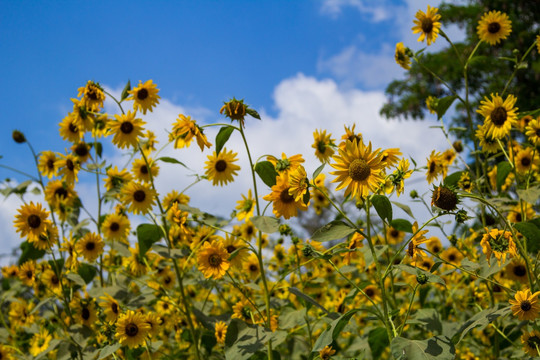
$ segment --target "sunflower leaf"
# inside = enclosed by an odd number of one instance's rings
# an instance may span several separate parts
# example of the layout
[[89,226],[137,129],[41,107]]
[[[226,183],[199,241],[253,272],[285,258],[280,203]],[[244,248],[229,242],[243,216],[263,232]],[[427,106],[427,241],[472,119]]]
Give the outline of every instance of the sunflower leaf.
[[289,287],[289,292],[295,295],[308,303],[313,305],[324,311],[327,315],[330,312],[323,306],[310,296],[306,294],[305,295],[302,291],[295,287]]
[[395,219],[391,221],[390,224],[393,228],[399,231],[403,231],[405,232],[412,233],[412,225],[408,220],[402,219]]
[[188,167],[183,163],[179,161],[178,160],[171,157],[161,157],[156,160],[160,160],[167,163],[178,164],[186,168]]
[[496,181],[497,188],[500,192],[501,187],[505,181],[510,172],[512,168],[512,166],[508,161],[504,161],[497,164],[497,168]]
[[411,340],[400,337],[397,337],[393,339],[390,346],[392,354],[395,359],[433,360],[450,360],[455,358],[455,347],[451,340],[445,336],[438,336],[425,340]]
[[270,187],[270,188],[276,184],[276,178],[278,175],[272,163],[268,161],[260,161],[262,162],[258,162],[255,166],[255,170],[261,179],[266,185]]
[[437,113],[438,119],[441,119],[445,114],[454,101],[457,97],[458,96],[453,95],[449,96],[438,99],[437,105],[435,109]]
[[160,240],[163,235],[161,230],[159,226],[152,224],[140,224],[137,228],[137,236],[139,247],[139,253],[142,257],[150,248],[153,244]]
[[234,127],[230,126],[223,126],[219,131],[217,135],[216,136],[216,147],[215,151],[218,156],[221,150],[228,140],[234,130]]
[[539,225],[540,221],[529,221],[527,222],[523,222],[514,224],[514,226],[527,240],[527,251],[531,253],[536,254],[540,249],[540,244],[538,240],[540,237],[540,229]]
[[84,264],[81,264],[77,272],[82,278],[85,282],[87,284],[89,284],[97,274],[97,270],[95,267],[88,264],[82,263]]
[[318,351],[322,350],[325,346],[329,345],[338,338],[342,331],[348,323],[354,314],[361,309],[353,309],[344,314],[338,318],[332,321],[330,327],[323,331],[317,340],[313,347],[313,351]]
[[392,208],[390,200],[384,195],[373,195],[371,199],[372,202],[379,216],[383,221],[386,220],[389,222],[393,221],[392,220]]
[[373,358],[376,359],[380,358],[382,352],[386,349],[389,344],[389,341],[387,333],[386,328],[382,327],[377,327],[369,332],[368,339],[368,343],[372,353]]
[[409,206],[398,202],[392,201],[390,202],[400,208],[412,218],[414,219],[414,216]]
[[18,264],[21,265],[25,263],[26,261],[31,260],[36,260],[41,258],[46,254],[45,250],[40,250],[34,247],[33,244],[27,241],[25,241],[21,243],[20,247],[22,251],[22,253],[18,261]]
[[321,173],[324,168],[326,164],[324,163],[318,167],[314,172],[312,176],[313,182],[317,177],[320,173]]
[[509,306],[501,308],[496,307],[484,310],[478,313],[472,317],[462,324],[461,328],[453,335],[452,340],[453,343],[458,344],[464,337],[468,332],[475,328],[479,327],[483,328],[501,316],[504,316],[510,313],[512,307]]
[[346,237],[356,230],[342,221],[336,220],[331,222],[316,230],[311,237],[313,241],[321,242],[334,240],[341,239]]
[[266,216],[255,216],[251,218],[251,221],[256,228],[261,231],[268,234],[278,232],[280,224],[279,225],[279,220],[275,218]]
[[465,173],[465,171],[457,171],[459,172],[455,172],[445,177],[443,182],[445,186],[456,186],[463,173]]
[[131,91],[131,84],[129,79],[125,86],[121,94],[121,101],[125,100],[129,95],[129,91]]
[[261,120],[261,118],[257,111],[253,109],[249,108],[247,108],[246,111],[246,113],[255,118],[259,120]]

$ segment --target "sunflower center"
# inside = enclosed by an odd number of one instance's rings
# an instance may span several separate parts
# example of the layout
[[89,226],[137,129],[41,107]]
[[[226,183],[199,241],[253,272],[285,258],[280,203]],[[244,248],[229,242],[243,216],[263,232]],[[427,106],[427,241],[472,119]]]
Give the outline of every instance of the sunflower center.
[[120,226],[117,222],[115,222],[111,224],[109,228],[111,231],[115,232],[119,230]]
[[326,143],[323,141],[319,141],[317,144],[317,149],[320,153],[324,154],[326,149]]
[[148,169],[146,165],[142,165],[140,168],[140,171],[141,173],[146,175],[147,173],[148,175]]
[[31,214],[27,219],[27,223],[30,227],[34,229],[39,228],[39,227],[41,224],[41,220],[39,216],[34,214]]
[[46,164],[47,168],[52,170],[53,168],[54,170],[54,160],[52,159],[48,159]]
[[540,137],[540,128],[538,128],[537,130],[536,128],[535,135],[539,137]]
[[391,237],[394,237],[395,238],[399,236],[399,231],[395,229],[393,229],[390,233]]
[[133,323],[129,323],[125,328],[125,332],[127,336],[133,337],[137,335],[138,331],[139,330],[137,325]]
[[143,88],[144,89],[140,89],[137,93],[137,98],[140,100],[145,100],[148,96],[149,94],[147,89]]
[[527,340],[527,345],[531,348],[536,350],[537,346],[540,347],[540,338],[537,336],[535,335],[531,337]]
[[86,243],[86,247],[85,245],[86,250],[91,251],[95,249],[95,243],[93,242],[90,242]]
[[171,277],[167,276],[164,280],[165,285],[166,284],[170,284],[172,280]]
[[143,202],[145,200],[146,196],[145,192],[142,190],[138,190],[134,192],[133,197],[135,201],[139,202]]
[[487,29],[489,33],[494,34],[498,33],[500,31],[501,27],[500,23],[496,22],[493,22],[489,24]]
[[97,92],[96,89],[92,89],[94,88],[90,89],[89,89],[86,95],[87,95],[88,98],[94,101],[98,100]]
[[54,274],[51,278],[51,282],[53,285],[57,285],[59,284],[59,280],[57,276],[55,275]]
[[528,167],[531,163],[531,159],[528,157],[523,157],[521,160],[521,165],[525,167]]
[[113,313],[118,314],[118,307],[117,303],[113,302],[111,305],[111,309]]
[[414,254],[414,251],[415,247],[413,241],[410,241],[408,246],[408,250],[407,252],[411,258]]
[[374,294],[374,290],[370,288],[368,289],[366,289],[365,292],[366,295],[371,298]]
[[438,253],[440,250],[441,249],[437,246],[434,246],[432,249],[432,250],[434,253]]
[[218,160],[215,164],[215,170],[219,172],[224,172],[227,167],[227,163],[226,161],[221,159],[222,160]]
[[134,127],[132,123],[128,121],[126,121],[121,124],[120,129],[124,134],[129,134],[133,131]]
[[217,254],[213,254],[209,256],[208,261],[211,267],[216,267],[220,266],[222,262],[222,257]]
[[456,255],[454,254],[450,254],[448,258],[450,262],[454,262],[456,259]]
[[66,168],[67,166],[68,170],[73,171],[74,169],[74,164],[72,160],[68,159],[66,161]]
[[33,277],[33,271],[29,270],[27,271],[26,272],[26,276],[28,279],[32,279]]
[[524,312],[531,310],[532,306],[530,302],[531,301],[525,300],[520,305],[521,310],[526,311]]
[[286,204],[290,203],[294,201],[294,197],[289,194],[289,188],[285,188],[287,189],[282,190],[280,194],[280,201]]
[[61,198],[64,199],[67,197],[68,193],[66,189],[62,187],[60,187],[56,189],[54,193],[56,197],[57,196]]
[[507,119],[507,112],[505,108],[503,107],[497,107],[492,111],[491,115],[491,119],[492,121],[496,126],[500,126],[504,124]]
[[82,311],[81,315],[84,320],[88,320],[90,317],[90,312],[87,308],[83,308]]
[[355,159],[349,166],[349,175],[353,180],[358,181],[363,181],[367,179],[370,175],[371,174],[371,170],[368,164],[365,160],[361,159]]
[[254,272],[258,271],[258,267],[254,264],[253,264],[249,266],[249,270],[252,272]]
[[85,145],[87,144],[79,144],[75,149],[75,153],[80,157],[84,157],[88,155],[88,147]]
[[226,247],[227,252],[230,254],[236,250],[236,247],[234,245],[230,245]]
[[516,222],[520,222],[522,221],[521,214],[522,213],[516,213],[515,218]]
[[255,229],[251,226],[248,226],[246,229],[246,234],[251,235],[253,234],[254,230]]
[[429,18],[424,18],[421,23],[422,31],[427,34],[429,34],[432,32],[433,28],[433,21]]
[[492,237],[489,241],[491,248],[495,251],[503,253],[507,251],[509,247],[509,243],[508,239],[501,235],[494,239]]
[[434,173],[436,168],[436,163],[433,161],[431,161],[429,165],[429,173]]
[[70,132],[75,133],[79,132],[78,131],[78,127],[73,123],[70,123],[68,127],[70,131]]
[[526,275],[526,269],[525,267],[521,265],[518,265],[514,267],[513,271],[514,275],[518,277],[522,277]]

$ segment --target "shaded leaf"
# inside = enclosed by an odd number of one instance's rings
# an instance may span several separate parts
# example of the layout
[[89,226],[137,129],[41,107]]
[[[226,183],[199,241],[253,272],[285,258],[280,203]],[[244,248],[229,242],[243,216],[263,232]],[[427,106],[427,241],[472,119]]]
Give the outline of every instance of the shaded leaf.
[[97,274],[97,268],[91,265],[84,263],[82,263],[79,268],[77,272],[82,278],[84,280],[86,284],[89,284]]
[[170,157],[161,157],[156,160],[160,160],[167,163],[178,164],[186,168],[188,167],[183,163],[174,158]]
[[306,294],[305,295],[302,291],[295,287],[289,287],[289,292],[297,296],[311,304],[314,305],[328,314],[330,312],[329,311],[310,296]]
[[463,323],[461,327],[452,338],[453,342],[457,344],[461,341],[466,334],[473,329],[479,327],[483,328],[501,316],[504,316],[510,313],[512,307],[508,306],[500,309],[498,307],[484,310],[478,313],[464,323]]
[[409,206],[398,202],[392,201],[391,203],[397,206],[410,216],[410,217],[414,219],[414,216]]
[[402,219],[395,219],[391,221],[390,224],[394,229],[405,232],[412,233],[412,225],[408,220]]
[[275,185],[276,183],[276,178],[278,175],[272,163],[268,161],[260,161],[262,162],[258,162],[255,166],[255,170],[261,179],[267,186],[271,187]]
[[514,226],[522,235],[526,237],[527,241],[527,251],[536,254],[540,249],[540,227],[533,221],[529,221],[527,222],[523,222],[514,224]]
[[247,108],[246,111],[246,113],[255,118],[259,120],[261,120],[261,118],[257,111],[253,109],[249,108]]
[[444,336],[440,337],[438,336],[425,340],[410,340],[400,337],[394,338],[391,343],[391,352],[395,359],[406,360],[453,360],[455,357],[455,349],[453,344],[450,339]]
[[504,183],[506,179],[512,168],[512,166],[508,161],[504,161],[497,164],[496,185],[498,190],[500,191],[501,187]]
[[336,220],[331,222],[316,230],[311,237],[313,241],[323,242],[328,241],[340,239],[344,238],[356,231],[356,230],[340,220]]
[[344,314],[338,318],[332,321],[331,326],[324,330],[321,334],[315,343],[313,347],[313,351],[318,351],[322,350],[325,346],[330,345],[334,340],[338,338],[343,329],[348,323],[353,315],[361,309],[353,309]]
[[41,250],[34,247],[33,244],[27,241],[25,241],[21,243],[20,247],[22,251],[22,253],[20,257],[19,256],[18,264],[21,265],[25,263],[26,261],[31,260],[36,260],[41,258],[46,254],[45,250]]
[[123,90],[122,89],[121,97],[121,101],[126,99],[129,95],[129,91],[131,91],[131,84],[129,79],[125,86]]
[[435,109],[439,120],[440,119],[441,119],[447,111],[457,97],[457,96],[453,95],[449,96],[438,99],[437,105]]
[[251,218],[251,221],[256,228],[261,231],[268,234],[278,232],[280,224],[278,219],[273,217],[265,216],[255,216]]
[[536,187],[531,187],[527,189],[518,189],[517,192],[519,198],[531,204],[536,204],[540,198],[540,186],[534,186]]
[[139,245],[139,253],[142,257],[150,248],[153,244],[160,240],[163,235],[160,227],[156,225],[152,224],[142,224],[137,227],[137,237]]
[[230,137],[231,135],[234,130],[234,128],[230,126],[223,126],[219,131],[217,135],[216,136],[216,141],[215,139],[216,145],[216,154],[219,154],[221,150]]
[[393,221],[392,220],[392,207],[390,202],[388,198],[384,195],[373,195],[371,199],[372,203],[376,210],[379,216],[383,221],[386,220],[389,222]]
[[373,359],[379,359],[384,350],[386,349],[389,344],[389,341],[387,333],[386,328],[382,327],[378,327],[370,331],[368,338],[368,343],[371,350],[372,355]]
[[314,172],[312,176],[313,182],[317,177],[320,173],[321,173],[324,168],[326,164],[327,163],[324,163],[318,167]]
[[445,177],[443,182],[445,186],[457,186],[457,184],[463,173],[465,173],[465,171],[457,171],[459,172],[455,172]]

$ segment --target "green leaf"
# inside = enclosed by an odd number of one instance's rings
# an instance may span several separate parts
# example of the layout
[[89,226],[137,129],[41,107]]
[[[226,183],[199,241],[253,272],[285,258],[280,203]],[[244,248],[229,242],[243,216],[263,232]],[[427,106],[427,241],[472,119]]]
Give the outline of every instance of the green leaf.
[[441,334],[443,330],[442,322],[440,317],[440,313],[437,309],[429,308],[424,309],[418,309],[414,315],[413,319],[425,326],[426,331],[436,332]]
[[508,161],[504,161],[497,164],[497,168],[496,181],[497,188],[500,192],[501,187],[504,183],[506,179],[512,168],[512,166]]
[[521,189],[517,190],[517,193],[520,199],[534,205],[540,198],[540,186],[534,186],[536,187],[531,187],[527,189]]
[[316,230],[311,237],[313,241],[323,242],[328,241],[340,239],[344,238],[351,234],[355,232],[356,230],[340,220],[336,220],[331,222]]
[[131,91],[131,84],[129,79],[123,90],[121,94],[121,101],[126,99],[129,95],[129,91]]
[[82,263],[77,272],[82,278],[85,282],[87,284],[89,284],[97,274],[97,270],[94,266],[84,263]]
[[451,174],[446,177],[445,178],[443,182],[445,186],[457,186],[457,184],[463,173],[465,173],[465,171],[459,171]]
[[228,126],[223,126],[219,131],[216,137],[215,144],[216,142],[216,154],[219,154],[221,150],[228,140],[234,130],[234,127]]
[[174,158],[170,157],[161,157],[156,160],[160,160],[167,163],[178,164],[186,168],[188,167],[183,163]]
[[258,351],[264,349],[265,345],[271,340],[273,345],[278,345],[284,341],[287,336],[287,332],[278,330],[274,332],[260,326],[254,325],[249,325],[237,319],[233,319],[228,326],[225,343],[226,344],[225,353],[225,358],[233,360],[246,360],[250,358]]
[[535,254],[540,250],[540,227],[536,223],[540,221],[529,221],[527,222],[523,222],[514,224],[514,226],[522,235],[526,237],[527,241],[527,252]]
[[333,321],[332,322],[329,328],[323,331],[315,343],[312,351],[318,351],[322,350],[325,346],[329,345],[335,340],[336,340],[344,328],[348,323],[353,315],[361,309],[354,309],[349,311]]
[[77,273],[68,273],[67,275],[66,273],[66,278],[85,289],[86,283],[82,277]]
[[257,111],[253,109],[249,108],[247,108],[246,111],[246,113],[255,118],[259,120],[261,120],[261,118]]
[[41,258],[46,254],[45,250],[40,250],[35,248],[32,243],[28,242],[29,241],[25,241],[21,243],[20,248],[22,251],[21,255],[18,261],[18,264],[21,265],[25,263],[26,261],[31,260],[36,260]]
[[387,333],[386,328],[382,327],[377,327],[369,332],[368,339],[368,343],[371,350],[373,359],[378,359],[389,344],[388,334]]
[[384,195],[373,195],[371,199],[372,203],[376,210],[379,216],[383,221],[386,220],[389,222],[393,221],[392,220],[392,208],[390,200]]
[[403,231],[405,232],[412,233],[412,225],[408,220],[402,219],[395,219],[391,221],[390,224],[393,228],[399,231]]
[[251,218],[251,221],[256,228],[261,231],[268,234],[278,232],[280,224],[278,219],[273,217],[265,216],[255,216]]
[[320,304],[314,299],[308,295],[299,290],[298,288],[294,287],[289,287],[289,292],[293,294],[307,302],[319,308],[328,314],[329,312],[325,307]]
[[409,206],[398,202],[392,201],[391,203],[397,206],[410,216],[410,217],[414,219],[414,216]]
[[390,346],[392,354],[395,359],[406,360],[452,360],[456,357],[454,345],[446,336],[441,337],[437,336],[426,340],[409,340],[401,337],[397,337],[393,339]]
[[463,323],[461,327],[452,338],[452,340],[456,345],[461,341],[468,332],[475,328],[479,327],[483,328],[501,316],[504,316],[510,313],[512,307],[509,306],[502,308],[497,307],[484,310],[478,313],[464,323]]
[[95,148],[98,159],[102,157],[103,146],[101,142],[96,142],[95,144]]
[[425,275],[430,283],[438,283],[444,286],[446,285],[444,280],[439,276],[432,273],[423,269],[411,266],[412,265],[404,264],[395,264],[397,265],[392,265],[393,268],[410,274],[413,275],[417,276],[421,274]]
[[289,308],[284,308],[284,310],[279,317],[279,321],[280,329],[291,329],[300,326],[304,325],[306,323],[306,319],[307,309],[304,307],[297,310],[292,310]]
[[143,256],[153,244],[160,240],[163,235],[160,227],[156,225],[152,224],[142,224],[137,227],[137,235],[139,246],[139,252],[140,256]]
[[262,162],[258,162],[255,166],[255,170],[261,179],[267,186],[271,187],[275,185],[276,183],[276,178],[278,175],[272,163],[268,161],[260,161]]
[[108,345],[99,350],[100,351],[98,359],[99,360],[103,359],[111,355],[117,351],[119,348],[120,350],[121,344],[119,343],[115,343],[117,344]]
[[457,97],[457,96],[453,95],[449,96],[438,99],[436,110],[438,117],[438,119],[441,119],[447,111]]
[[314,172],[312,176],[313,182],[317,177],[320,173],[321,173],[324,168],[326,164],[327,163],[324,163],[318,167]]

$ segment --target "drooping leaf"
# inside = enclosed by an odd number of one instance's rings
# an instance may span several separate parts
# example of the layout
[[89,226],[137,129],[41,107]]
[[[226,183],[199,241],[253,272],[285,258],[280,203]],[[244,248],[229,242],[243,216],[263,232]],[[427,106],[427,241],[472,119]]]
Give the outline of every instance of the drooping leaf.
[[412,233],[412,225],[408,220],[402,219],[395,219],[391,221],[390,224],[393,228],[399,231],[403,231],[405,232]]
[[246,111],[246,113],[255,118],[259,120],[261,120],[261,118],[259,114],[256,110],[249,108],[247,108]]
[[511,172],[512,166],[508,161],[504,161],[497,164],[496,185],[498,190],[500,191],[501,187],[504,183],[509,173]]
[[255,170],[261,179],[267,186],[271,187],[275,185],[276,183],[276,178],[278,175],[272,163],[268,161],[260,161],[262,162],[258,162],[255,166]]
[[457,97],[457,96],[453,95],[449,96],[438,99],[436,110],[437,114],[439,120],[443,117],[449,108]]
[[131,84],[129,79],[125,86],[121,94],[121,101],[126,99],[129,95],[129,91],[131,91]]
[[302,291],[295,287],[289,287],[289,292],[293,294],[307,302],[313,305],[314,305],[328,314],[329,312],[325,307],[320,304],[314,299],[310,296],[306,294],[305,295]]
[[382,327],[378,327],[370,331],[368,337],[368,343],[371,350],[372,355],[373,359],[379,359],[384,350],[386,349],[389,344],[389,341],[387,333],[386,328]]
[[[527,251],[531,253],[536,254],[540,249],[540,227],[533,221],[528,221],[526,222],[522,222],[514,224],[514,226],[527,240]],[[540,222],[539,220],[535,222]]]
[[163,235],[160,227],[156,225],[152,224],[140,224],[137,228],[137,236],[139,247],[139,253],[142,257],[150,248],[153,244],[160,240]]
[[178,164],[186,168],[188,167],[183,163],[176,159],[171,157],[161,157],[156,160],[159,160],[167,163]]
[[437,336],[426,340],[411,340],[400,337],[394,338],[391,343],[391,351],[394,358],[402,360],[452,360],[456,357],[454,344],[447,337],[443,336],[441,337]]
[[320,173],[321,173],[324,168],[326,164],[327,163],[324,163],[318,167],[314,172],[312,176],[313,182],[317,177]]
[[510,306],[505,307],[501,308],[496,307],[484,310],[478,313],[463,323],[461,327],[452,338],[453,342],[457,344],[461,341],[468,332],[475,328],[479,327],[483,328],[489,324],[494,321],[499,317],[509,314],[511,310]]
[[223,126],[219,131],[217,135],[216,136],[216,141],[215,139],[216,145],[216,154],[219,154],[221,150],[228,140],[234,130],[234,127],[228,126]]
[[344,238],[356,231],[355,229],[348,225],[344,221],[336,220],[331,222],[316,230],[311,237],[313,241],[323,242],[328,241],[340,239]]
[[251,221],[256,228],[261,231],[268,234],[278,232],[280,224],[278,219],[273,217],[265,216],[255,216],[251,218]]
[[393,221],[392,220],[392,208],[390,200],[384,195],[373,195],[371,199],[372,203],[376,210],[379,216],[383,221],[386,220],[389,222]]
[[325,346],[330,345],[333,341],[337,339],[344,328],[348,323],[353,315],[361,309],[353,309],[344,314],[338,318],[332,321],[330,327],[323,331],[315,343],[313,347],[313,351],[318,351],[322,350]]
[[520,199],[534,205],[540,198],[540,186],[535,186],[527,189],[519,189],[518,188],[517,193]]
[[414,215],[411,210],[409,206],[395,201],[391,201],[391,203],[399,207],[400,208],[412,218],[414,219],[415,218]]

